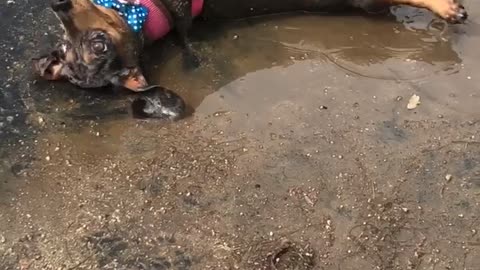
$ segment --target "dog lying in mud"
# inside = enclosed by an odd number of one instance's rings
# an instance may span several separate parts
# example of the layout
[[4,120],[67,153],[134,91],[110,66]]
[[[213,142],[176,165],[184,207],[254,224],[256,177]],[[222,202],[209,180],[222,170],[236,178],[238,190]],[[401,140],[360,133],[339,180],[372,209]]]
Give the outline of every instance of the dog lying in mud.
[[136,108],[145,116],[174,119],[178,119],[186,107],[182,99],[169,90],[149,86],[141,70],[139,62],[142,49],[144,45],[160,39],[172,30],[176,33],[184,52],[184,63],[196,68],[200,62],[189,41],[188,33],[195,18],[200,17],[209,20],[219,20],[236,19],[277,13],[298,12],[333,12],[352,8],[365,10],[394,5],[408,5],[429,10],[450,23],[463,23],[467,18],[467,13],[463,6],[453,0],[238,0],[234,1],[216,0],[53,0],[51,6],[60,20],[65,31],[63,39],[50,54],[34,59],[34,67],[38,74],[48,80],[56,80],[65,79],[82,88],[95,88],[109,85],[120,86],[135,92],[142,92],[148,90],[156,92],[143,95],[134,102]]

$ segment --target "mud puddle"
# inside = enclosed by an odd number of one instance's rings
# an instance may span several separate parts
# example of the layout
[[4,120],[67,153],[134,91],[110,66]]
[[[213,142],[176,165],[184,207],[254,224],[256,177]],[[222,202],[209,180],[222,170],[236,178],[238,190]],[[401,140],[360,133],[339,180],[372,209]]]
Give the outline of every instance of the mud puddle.
[[[395,9],[393,17],[331,16],[281,16],[237,22],[226,26],[198,25],[194,33],[195,47],[204,59],[202,68],[188,72],[182,70],[180,51],[168,42],[149,52],[147,74],[152,83],[158,83],[179,93],[196,111],[191,117],[176,123],[134,120],[125,112],[126,98],[109,92],[81,91],[68,85],[36,82],[21,68],[28,55],[37,51],[28,44],[52,30],[37,21],[44,31],[30,32],[20,26],[7,34],[24,33],[24,48],[10,55],[18,64],[6,70],[2,106],[2,157],[0,193],[0,269],[383,269],[476,269],[478,265],[480,218],[478,210],[480,200],[479,79],[475,72],[479,65],[477,3],[465,1],[472,19],[468,25],[450,27],[444,31],[427,12],[406,8]],[[52,14],[32,6],[31,17],[28,12],[16,18],[30,28],[28,22],[39,16],[49,19]],[[412,94],[420,96],[420,105],[411,111],[406,108]],[[13,10],[28,7],[18,4],[7,6]]]

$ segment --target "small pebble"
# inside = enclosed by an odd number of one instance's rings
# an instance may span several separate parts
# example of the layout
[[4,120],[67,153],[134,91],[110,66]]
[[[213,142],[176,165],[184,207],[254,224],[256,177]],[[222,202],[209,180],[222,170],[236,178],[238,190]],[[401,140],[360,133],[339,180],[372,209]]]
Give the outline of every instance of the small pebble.
[[451,174],[447,174],[445,177],[445,178],[447,181],[451,181],[453,177]]
[[1,237],[0,235],[0,243],[5,243],[6,242],[6,238],[2,235]]
[[239,39],[239,35],[234,35],[233,38],[233,40],[235,40]]
[[50,156],[46,156],[45,159],[46,161],[50,161]]

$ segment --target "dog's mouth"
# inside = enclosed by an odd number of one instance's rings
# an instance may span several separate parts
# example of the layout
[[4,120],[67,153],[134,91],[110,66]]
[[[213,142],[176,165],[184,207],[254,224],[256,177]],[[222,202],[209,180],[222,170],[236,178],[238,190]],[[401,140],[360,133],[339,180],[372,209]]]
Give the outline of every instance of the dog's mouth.
[[82,88],[94,88],[103,87],[109,85],[120,86],[136,92],[144,91],[148,89],[149,85],[138,67],[124,68],[121,60],[117,55],[115,50],[111,48],[113,46],[106,34],[98,30],[86,32],[80,39],[79,44],[75,46],[68,41],[63,41],[50,53],[38,58],[33,59],[33,65],[36,72],[43,78],[49,80],[67,80],[71,83]]

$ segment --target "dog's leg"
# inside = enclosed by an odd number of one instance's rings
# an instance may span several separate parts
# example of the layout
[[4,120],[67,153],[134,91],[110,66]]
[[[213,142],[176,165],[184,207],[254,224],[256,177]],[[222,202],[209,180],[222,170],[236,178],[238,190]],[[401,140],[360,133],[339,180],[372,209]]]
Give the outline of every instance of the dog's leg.
[[462,23],[467,19],[468,15],[464,7],[456,2],[455,0],[387,0],[393,5],[408,5],[416,7],[428,9],[449,22],[454,23]]
[[192,26],[193,21],[192,6],[192,0],[176,0],[172,1],[164,1],[168,5],[173,17],[176,32],[181,46],[183,50],[183,64],[186,69],[189,70],[196,68],[200,66],[200,60],[197,56],[190,41],[189,36],[189,32]]
[[188,33],[192,25],[192,21],[187,19],[180,19],[177,23],[177,32],[180,43],[183,49],[183,65],[187,70],[191,70],[200,67],[200,60],[194,50],[189,38]]

